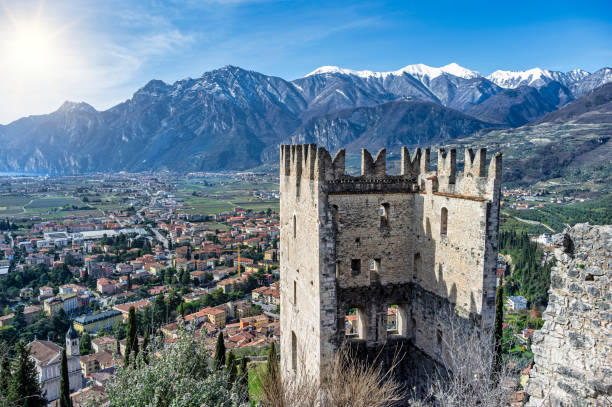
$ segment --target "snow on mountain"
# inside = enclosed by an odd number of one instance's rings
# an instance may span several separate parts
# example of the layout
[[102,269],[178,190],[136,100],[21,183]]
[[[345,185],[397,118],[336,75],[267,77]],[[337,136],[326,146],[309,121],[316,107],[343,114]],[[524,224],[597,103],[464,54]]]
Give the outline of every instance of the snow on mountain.
[[552,71],[538,67],[523,71],[514,71],[498,70],[487,76],[486,78],[502,88],[516,88],[520,86],[526,86],[541,87],[553,81],[557,81],[567,86],[584,79],[591,74],[585,70],[578,69],[565,73],[557,71]]
[[582,69],[576,69],[565,73],[566,82],[567,80],[572,81],[568,83],[574,83],[582,80],[592,74]]
[[482,76],[478,72],[467,69],[455,63],[452,63],[438,68],[422,64],[415,64],[406,66],[396,71],[382,72],[378,72],[367,70],[356,70],[346,69],[335,66],[324,66],[320,67],[305,76],[307,77],[315,75],[330,74],[354,75],[363,78],[385,78],[388,76],[400,76],[404,74],[408,74],[422,81],[429,81],[444,74],[447,74],[466,79],[472,79]]

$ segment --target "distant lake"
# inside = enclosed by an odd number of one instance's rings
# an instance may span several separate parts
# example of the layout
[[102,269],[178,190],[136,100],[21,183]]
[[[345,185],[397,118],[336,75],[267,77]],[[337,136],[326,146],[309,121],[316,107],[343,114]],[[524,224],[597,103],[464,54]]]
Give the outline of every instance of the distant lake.
[[6,177],[25,176],[30,176],[34,177],[43,176],[44,174],[27,173],[11,172],[1,172],[0,170],[0,177]]

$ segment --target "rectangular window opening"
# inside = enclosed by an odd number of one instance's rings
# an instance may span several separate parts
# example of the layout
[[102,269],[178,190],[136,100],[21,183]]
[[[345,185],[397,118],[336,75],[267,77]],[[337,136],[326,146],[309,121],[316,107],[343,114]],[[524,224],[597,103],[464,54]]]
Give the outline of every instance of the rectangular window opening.
[[352,259],[351,262],[351,273],[354,275],[360,274],[361,270],[361,259]]

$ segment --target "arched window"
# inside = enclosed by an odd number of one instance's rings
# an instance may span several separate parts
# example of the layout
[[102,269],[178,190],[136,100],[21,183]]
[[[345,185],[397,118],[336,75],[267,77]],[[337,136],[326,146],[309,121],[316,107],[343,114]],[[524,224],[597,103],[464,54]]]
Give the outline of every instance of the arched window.
[[448,212],[447,208],[443,207],[441,210],[440,229],[440,234],[443,235],[447,235],[448,221]]
[[344,316],[345,334],[346,339],[366,339],[367,327],[367,318],[366,309],[357,307],[357,308],[352,307],[347,309]]

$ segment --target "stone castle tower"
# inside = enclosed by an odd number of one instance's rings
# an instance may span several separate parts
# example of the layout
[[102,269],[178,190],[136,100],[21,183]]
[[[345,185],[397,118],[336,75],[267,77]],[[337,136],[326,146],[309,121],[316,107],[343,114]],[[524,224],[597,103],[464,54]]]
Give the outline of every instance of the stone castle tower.
[[[437,316],[444,314],[468,329],[492,329],[494,313],[501,172],[501,154],[495,154],[486,172],[486,150],[466,150],[463,174],[456,171],[456,151],[439,149],[437,171],[429,171],[430,151],[417,149],[411,159],[406,148],[402,148],[401,175],[386,175],[386,150],[381,150],[374,159],[368,151],[362,149],[361,176],[352,176],[345,174],[345,150],[340,150],[333,159],[323,147],[308,145],[283,145],[280,149],[281,372],[285,378],[309,374],[317,380],[323,377],[338,347],[346,342],[357,347],[363,355],[383,354],[383,360],[400,347],[422,354],[426,360],[440,361],[443,340],[448,328]],[[390,305],[394,324],[388,320]]]

